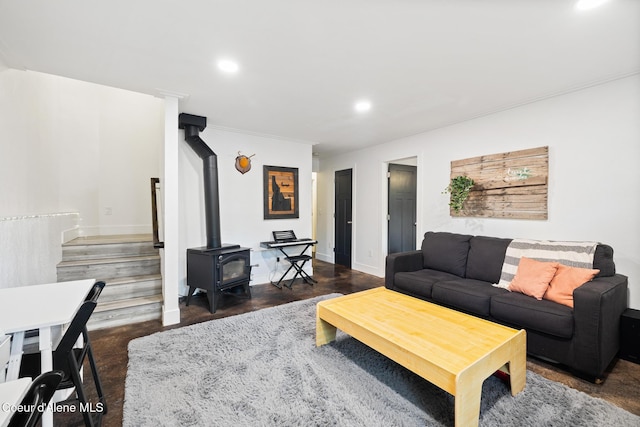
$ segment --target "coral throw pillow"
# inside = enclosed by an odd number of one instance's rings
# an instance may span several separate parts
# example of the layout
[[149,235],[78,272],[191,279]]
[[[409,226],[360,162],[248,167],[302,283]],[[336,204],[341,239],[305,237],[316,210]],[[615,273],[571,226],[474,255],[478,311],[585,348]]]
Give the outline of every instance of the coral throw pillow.
[[573,308],[574,304],[573,299],[573,291],[585,283],[593,279],[601,270],[595,269],[589,269],[566,266],[560,263],[557,271],[551,282],[549,287],[543,297],[545,299],[568,306]]
[[541,300],[547,291],[548,287],[558,268],[559,263],[555,262],[543,262],[524,257],[522,257],[519,262],[516,274],[508,288],[510,291],[519,292],[533,297],[539,300]]

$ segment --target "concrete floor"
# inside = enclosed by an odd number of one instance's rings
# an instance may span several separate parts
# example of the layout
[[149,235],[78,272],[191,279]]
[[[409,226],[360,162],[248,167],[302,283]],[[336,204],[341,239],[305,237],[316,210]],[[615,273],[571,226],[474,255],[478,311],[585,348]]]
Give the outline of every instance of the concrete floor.
[[[215,314],[209,312],[207,299],[203,297],[192,297],[189,308],[181,303],[181,324],[164,328],[159,321],[150,321],[126,326],[94,331],[90,333],[93,347],[108,403],[108,412],[103,418],[103,426],[120,426],[122,422],[122,413],[124,398],[124,389],[128,360],[127,345],[130,340],[160,331],[233,315],[335,292],[346,294],[384,285],[384,279],[358,272],[339,266],[319,261],[314,261],[314,277],[318,282],[315,286],[310,286],[299,281],[294,284],[292,289],[278,289],[269,284],[252,286],[252,299],[226,297]],[[606,374],[605,381],[601,384],[594,384],[573,376],[562,368],[533,358],[528,358],[527,368],[551,380],[557,381],[595,397],[603,399],[635,414],[640,415],[640,365],[623,360],[614,360]],[[56,413],[54,417],[54,425],[59,426],[83,425],[81,414]],[[93,386],[89,380],[88,391],[93,396]]]

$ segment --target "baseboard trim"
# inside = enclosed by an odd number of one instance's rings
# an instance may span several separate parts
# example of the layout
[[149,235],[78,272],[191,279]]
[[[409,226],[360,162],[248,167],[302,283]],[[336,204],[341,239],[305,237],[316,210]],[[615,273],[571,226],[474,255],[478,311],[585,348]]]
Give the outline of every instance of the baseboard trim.
[[382,275],[379,268],[375,266],[367,265],[369,264],[357,263],[353,263],[352,265],[352,269],[358,271],[378,277],[384,277],[384,269],[382,273]]
[[179,308],[171,310],[166,310],[166,308],[163,304],[162,318],[162,322],[163,326],[168,326],[180,323],[180,312]]
[[63,244],[81,236],[81,232],[80,227],[77,225],[72,228],[68,229],[62,231],[61,239],[62,239],[61,243]]
[[334,262],[334,258],[333,254],[327,254],[321,253],[316,251],[315,255],[316,259],[333,264]]

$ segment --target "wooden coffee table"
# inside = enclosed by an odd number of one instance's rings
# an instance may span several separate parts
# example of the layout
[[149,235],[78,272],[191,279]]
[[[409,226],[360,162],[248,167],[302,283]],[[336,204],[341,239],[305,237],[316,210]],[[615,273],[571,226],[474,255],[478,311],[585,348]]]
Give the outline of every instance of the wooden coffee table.
[[444,390],[455,396],[455,426],[478,426],[482,386],[484,380],[500,369],[509,369],[512,396],[524,389],[526,381],[526,330],[517,330],[380,287],[324,301],[317,304],[316,345],[320,346],[335,340],[337,328],[341,330]]

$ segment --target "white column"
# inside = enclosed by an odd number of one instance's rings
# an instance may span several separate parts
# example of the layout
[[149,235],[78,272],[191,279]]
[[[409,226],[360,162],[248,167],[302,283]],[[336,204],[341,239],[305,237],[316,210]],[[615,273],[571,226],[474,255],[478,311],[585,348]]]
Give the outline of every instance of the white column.
[[179,97],[165,95],[165,121],[163,167],[163,178],[160,183],[163,196],[164,249],[160,250],[162,263],[163,300],[162,319],[164,326],[180,323],[179,296],[179,255],[178,224],[179,216],[178,153],[179,133],[178,126],[179,104]]

